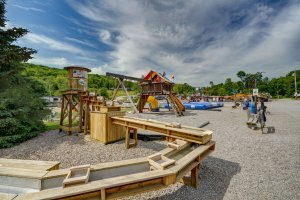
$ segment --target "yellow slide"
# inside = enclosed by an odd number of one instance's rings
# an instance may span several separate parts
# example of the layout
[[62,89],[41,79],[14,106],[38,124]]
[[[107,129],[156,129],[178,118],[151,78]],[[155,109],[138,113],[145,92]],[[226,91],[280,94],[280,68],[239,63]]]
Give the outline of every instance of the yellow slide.
[[150,106],[150,110],[153,112],[159,112],[158,102],[155,98],[154,96],[149,96],[147,100],[147,103],[148,101],[151,105]]

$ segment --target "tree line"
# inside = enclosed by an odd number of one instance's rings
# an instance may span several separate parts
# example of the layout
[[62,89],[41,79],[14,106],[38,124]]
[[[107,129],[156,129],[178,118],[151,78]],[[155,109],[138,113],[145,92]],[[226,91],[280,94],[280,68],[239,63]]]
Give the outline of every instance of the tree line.
[[[236,75],[239,79],[238,81],[234,81],[233,82],[231,78],[227,78],[224,83],[215,84],[210,80],[209,86],[200,88],[200,92],[206,95],[219,95],[221,96],[226,95],[230,95],[234,94],[239,93],[251,94],[253,88],[258,88],[259,92],[265,93],[269,93],[271,96],[280,98],[285,97],[292,97],[295,92],[294,71],[289,72],[284,76],[279,77],[270,79],[264,75],[263,77],[264,72],[251,73],[247,73],[244,71],[239,71]],[[300,70],[296,70],[296,77],[298,77],[297,82],[297,89],[300,85]]]

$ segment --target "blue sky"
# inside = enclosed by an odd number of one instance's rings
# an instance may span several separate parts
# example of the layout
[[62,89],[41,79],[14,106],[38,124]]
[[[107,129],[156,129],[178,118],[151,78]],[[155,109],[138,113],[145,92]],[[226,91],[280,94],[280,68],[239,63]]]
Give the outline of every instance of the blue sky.
[[300,0],[210,0],[143,0],[22,0],[8,0],[6,6],[8,22],[7,27],[18,26],[29,29],[30,33],[17,42],[21,45],[37,49],[38,53],[29,62],[61,68],[65,66],[76,64],[91,68],[94,73],[103,74],[107,71],[140,77],[151,69],[161,72],[165,71],[169,75],[175,74],[175,82],[186,82],[195,86],[203,86],[208,85],[210,80],[216,83],[222,82],[228,77],[236,79],[236,71],[243,70],[249,72],[264,71],[268,77],[281,76],[298,66],[300,69]]

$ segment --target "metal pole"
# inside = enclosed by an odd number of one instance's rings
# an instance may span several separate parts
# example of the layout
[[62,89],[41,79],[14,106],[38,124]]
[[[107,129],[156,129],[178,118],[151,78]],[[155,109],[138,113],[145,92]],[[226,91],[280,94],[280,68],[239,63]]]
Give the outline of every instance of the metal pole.
[[297,91],[297,82],[296,78],[297,80],[296,75],[296,67],[294,73],[295,89],[295,98],[297,99],[298,96]]
[[[257,113],[257,95],[255,95],[254,99],[255,97],[255,113]],[[256,89],[256,86],[257,82],[256,84],[257,75],[255,75],[255,84],[254,89]]]

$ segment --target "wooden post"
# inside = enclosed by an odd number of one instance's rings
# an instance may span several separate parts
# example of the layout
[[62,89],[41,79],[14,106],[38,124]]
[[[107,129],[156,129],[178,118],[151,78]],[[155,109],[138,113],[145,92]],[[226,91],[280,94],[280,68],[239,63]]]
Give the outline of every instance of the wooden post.
[[89,100],[86,100],[85,103],[85,115],[84,130],[84,134],[88,134],[87,133],[89,126],[90,120],[88,119],[90,119],[89,115],[90,117],[89,106]]
[[68,124],[69,129],[68,134],[71,134],[70,128],[72,127],[72,122],[73,122],[72,118],[72,114],[73,102],[72,95],[69,95],[69,113],[68,113],[69,115],[68,119],[69,117],[69,126]]
[[139,113],[131,98],[131,96],[129,96],[129,95],[126,88],[123,83],[123,82],[124,81],[119,78],[117,78],[119,82],[119,83],[122,87],[125,92],[127,97],[128,97],[131,104],[134,110],[134,112],[138,115],[136,116],[140,116],[137,114]]
[[101,189],[101,200],[105,200],[106,198],[106,194],[105,189]]
[[167,97],[166,99],[167,103],[169,111],[170,111],[170,104]]
[[114,104],[114,100],[117,93],[120,87],[120,83],[118,80],[118,84],[117,87],[114,91],[111,101],[112,101],[112,107]]
[[194,188],[198,189],[197,188],[199,184],[199,180],[198,176],[199,172],[199,165],[198,165],[192,169],[191,172],[191,184]]
[[163,177],[163,183],[164,185],[168,185],[172,184],[176,182],[176,173],[175,175],[171,175]]
[[134,142],[134,146],[136,146],[138,142],[137,129],[133,129],[133,136]]
[[[62,100],[61,111],[60,122],[60,126],[64,125],[63,124],[63,120],[64,120],[63,116],[64,118],[64,109],[65,105],[64,104],[64,100],[65,96],[63,94],[62,98],[63,96]],[[60,128],[59,131],[60,132],[63,130]]]
[[129,149],[130,139],[130,128],[128,127],[126,127],[126,133],[125,144],[125,148],[128,149]]

